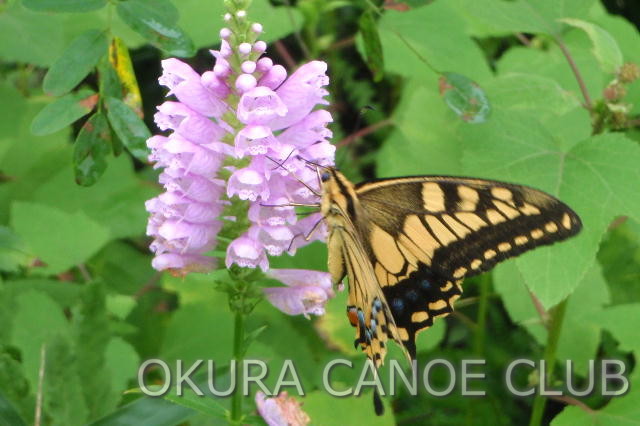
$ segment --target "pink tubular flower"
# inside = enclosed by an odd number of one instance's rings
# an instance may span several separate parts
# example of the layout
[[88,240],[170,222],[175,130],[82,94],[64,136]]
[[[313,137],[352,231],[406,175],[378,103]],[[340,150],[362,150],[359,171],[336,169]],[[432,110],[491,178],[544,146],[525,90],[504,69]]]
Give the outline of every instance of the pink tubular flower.
[[[166,192],[145,203],[150,216],[146,233],[154,238],[149,248],[155,253],[154,268],[180,274],[210,270],[216,263],[204,253],[215,248],[227,205],[234,201],[233,215],[237,215],[236,204],[246,201],[250,226],[227,246],[225,263],[228,268],[235,264],[241,267],[260,268],[287,286],[265,289],[265,296],[277,307],[287,314],[323,314],[325,302],[333,295],[329,275],[315,271],[269,270],[268,256],[295,253],[296,249],[315,240],[323,240],[327,232],[318,213],[299,220],[291,204],[318,204],[319,182],[314,164],[329,166],[334,165],[335,147],[329,143],[332,133],[327,127],[332,120],[331,114],[320,107],[327,104],[327,63],[314,61],[302,65],[289,76],[285,68],[263,55],[267,47],[266,43],[257,39],[262,31],[262,24],[246,25],[246,11],[230,11],[228,22],[232,28],[224,28],[219,32],[222,39],[220,49],[212,52],[216,64],[201,76],[187,64],[175,58],[162,61],[163,73],[159,80],[177,100],[163,102],[154,118],[159,128],[169,134],[152,136],[147,142],[155,168],[163,168],[159,178]],[[220,169],[232,173],[226,181],[220,178]]]
[[264,289],[267,298],[272,304],[285,313],[292,315],[297,315],[302,314],[307,318],[309,314],[322,315],[325,313],[324,306],[327,301],[334,296],[330,273],[309,270],[287,269],[270,269],[267,273],[267,275],[284,283],[288,287],[273,287]]
[[291,425],[302,426],[307,426],[310,422],[310,417],[303,411],[299,402],[292,397],[288,396],[287,392],[281,392],[277,397],[269,398],[260,390],[256,394],[255,399],[258,411],[268,426],[287,426]]

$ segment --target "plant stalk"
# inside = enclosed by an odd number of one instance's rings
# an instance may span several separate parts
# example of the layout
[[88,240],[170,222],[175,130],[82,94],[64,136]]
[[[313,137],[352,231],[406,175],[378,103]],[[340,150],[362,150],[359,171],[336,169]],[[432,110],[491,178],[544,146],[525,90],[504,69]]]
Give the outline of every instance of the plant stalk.
[[236,377],[235,384],[235,390],[232,396],[231,405],[231,420],[233,424],[240,425],[243,417],[242,410],[242,400],[243,396],[242,387],[244,349],[245,333],[244,313],[241,308],[235,311],[234,332],[233,358],[236,364],[235,373]]

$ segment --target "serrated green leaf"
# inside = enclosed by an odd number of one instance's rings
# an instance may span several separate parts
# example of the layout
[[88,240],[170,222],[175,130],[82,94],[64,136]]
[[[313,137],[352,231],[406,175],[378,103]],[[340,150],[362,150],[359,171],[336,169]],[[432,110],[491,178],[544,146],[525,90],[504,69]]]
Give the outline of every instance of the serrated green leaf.
[[[640,200],[633,194],[640,190],[640,170],[635,166],[640,160],[640,147],[620,134],[610,134],[593,137],[570,148],[558,146],[558,142],[547,130],[534,120],[523,115],[497,113],[486,125],[469,127],[464,132],[466,150],[464,156],[465,173],[474,176],[495,178],[534,186],[557,196],[577,211],[583,220],[584,228],[579,236],[561,244],[535,250],[515,260],[528,286],[540,299],[547,308],[557,303],[574,290],[593,262],[602,235],[613,218],[621,213],[640,218]],[[584,192],[584,188],[590,188],[588,197]]]
[[37,269],[38,272],[51,274],[61,272],[81,263],[88,259],[109,240],[110,236],[108,230],[88,217],[82,212],[70,214],[46,205],[34,203],[13,202],[11,212],[11,226],[23,239],[34,255],[38,256],[47,266]]
[[377,23],[372,12],[368,11],[362,14],[358,22],[360,33],[363,39],[366,56],[365,56],[369,69],[373,75],[373,79],[377,82],[383,79],[384,73],[384,60],[381,42],[377,27]]
[[92,186],[102,176],[107,167],[107,162],[106,158],[110,151],[110,143],[111,132],[106,118],[102,112],[96,112],[85,123],[78,134],[74,146],[73,163],[76,181],[80,186]]
[[446,72],[441,75],[439,82],[440,93],[451,110],[465,122],[475,124],[485,122],[491,110],[489,101],[484,91],[479,85],[463,75],[455,73]]
[[98,96],[91,90],[87,89],[83,89],[76,92],[61,97],[44,107],[33,120],[31,126],[32,133],[39,136],[48,135],[64,128],[90,112],[94,107],[98,100]]
[[96,30],[88,30],[76,38],[50,68],[44,78],[43,83],[43,89],[48,93],[54,96],[60,96],[70,91],[82,81],[92,70],[101,58],[106,54],[108,45],[107,35],[104,31]]
[[76,363],[80,380],[82,384],[82,392],[88,412],[88,420],[94,420],[102,417],[116,407],[119,397],[117,393],[112,392],[110,373],[106,368],[105,353],[110,337],[106,306],[106,297],[103,283],[99,282],[86,283],[83,288],[79,308],[74,318],[76,358]]
[[88,411],[83,398],[81,383],[79,378],[72,347],[68,340],[56,334],[45,347],[45,354],[46,358],[45,369],[47,379],[44,383],[44,392],[43,401],[47,412],[51,417],[51,425],[56,426],[66,426],[86,423]]
[[174,56],[186,57],[195,55],[193,43],[187,34],[176,24],[177,12],[171,3],[166,0],[130,0],[118,3],[117,13],[123,21],[153,45]]
[[129,152],[135,157],[141,161],[146,162],[148,161],[149,150],[146,146],[146,140],[151,137],[151,133],[142,120],[138,117],[134,111],[121,100],[113,97],[108,97],[105,101],[109,121],[113,129]]
[[561,20],[563,22],[574,27],[579,28],[586,32],[593,44],[593,52],[604,72],[612,74],[616,73],[623,63],[623,56],[616,41],[607,31],[595,24],[579,19],[566,18]]
[[36,11],[47,12],[68,12],[77,13],[90,11],[100,9],[107,4],[107,0],[23,0],[22,3],[25,7]]

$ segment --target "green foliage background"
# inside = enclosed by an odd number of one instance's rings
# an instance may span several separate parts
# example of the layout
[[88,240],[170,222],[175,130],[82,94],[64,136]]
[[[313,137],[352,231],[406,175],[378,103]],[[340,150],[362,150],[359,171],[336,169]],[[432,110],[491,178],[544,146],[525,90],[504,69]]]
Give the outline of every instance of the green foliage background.
[[[623,63],[640,63],[639,5],[628,2],[585,0],[435,0],[380,1],[313,0],[281,1],[253,0],[248,17],[263,23],[271,57],[284,64],[318,58],[328,62],[338,164],[351,179],[418,174],[468,175],[528,184],[558,196],[581,215],[585,228],[578,237],[560,245],[536,250],[465,283],[465,294],[455,314],[418,337],[419,359],[447,358],[453,362],[470,357],[486,358],[487,380],[474,387],[488,391],[485,398],[461,398],[458,390],[447,398],[402,395],[385,399],[386,415],[374,416],[369,393],[360,398],[333,398],[321,390],[323,366],[334,357],[352,358],[356,368],[335,373],[338,382],[354,383],[365,358],[352,348],[353,332],[344,315],[345,293],[330,302],[326,316],[311,320],[286,316],[263,301],[248,318],[248,331],[268,326],[250,345],[247,357],[264,360],[276,370],[266,380],[273,385],[284,359],[294,359],[308,395],[301,399],[314,424],[520,424],[528,422],[536,405],[544,424],[640,425],[640,374],[637,365],[640,347],[640,82],[626,84],[624,97],[607,101],[602,96]],[[228,401],[187,395],[153,399],[135,392],[137,368],[144,359],[216,360],[223,382],[233,342],[233,319],[224,294],[214,290],[213,282],[225,273],[177,278],[151,270],[143,202],[159,192],[155,173],[146,162],[144,140],[154,131],[152,116],[164,93],[156,81],[161,57],[181,56],[201,72],[213,65],[207,49],[216,47],[225,9],[220,0],[7,0],[0,7],[0,424],[33,424],[38,411],[40,424],[63,425],[192,425],[223,424]],[[502,378],[507,363],[518,357],[555,360],[553,385],[563,386],[563,360],[574,361],[579,384],[584,384],[589,360],[614,358],[626,361],[631,391],[611,400],[595,394],[576,400],[549,399],[541,411],[542,398],[510,396]],[[124,74],[115,75],[104,58],[114,35],[128,48],[142,96],[144,124],[121,94]],[[472,108],[469,98],[453,99],[439,92],[439,80],[443,72],[461,74],[475,82],[490,102],[490,113],[459,117],[451,107]],[[272,265],[325,270],[325,247],[317,242],[293,257],[273,258]],[[249,423],[261,424],[249,399],[245,404]],[[517,377],[520,385],[539,383],[538,375]],[[436,387],[446,385],[446,377],[436,377]],[[390,356],[403,359],[396,347]]]

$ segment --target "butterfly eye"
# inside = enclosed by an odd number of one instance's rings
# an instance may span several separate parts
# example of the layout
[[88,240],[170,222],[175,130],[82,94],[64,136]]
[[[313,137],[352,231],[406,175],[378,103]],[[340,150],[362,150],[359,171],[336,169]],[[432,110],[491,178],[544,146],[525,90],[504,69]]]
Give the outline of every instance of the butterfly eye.
[[321,181],[324,182],[325,182],[330,179],[330,173],[328,172],[323,172],[321,176]]

